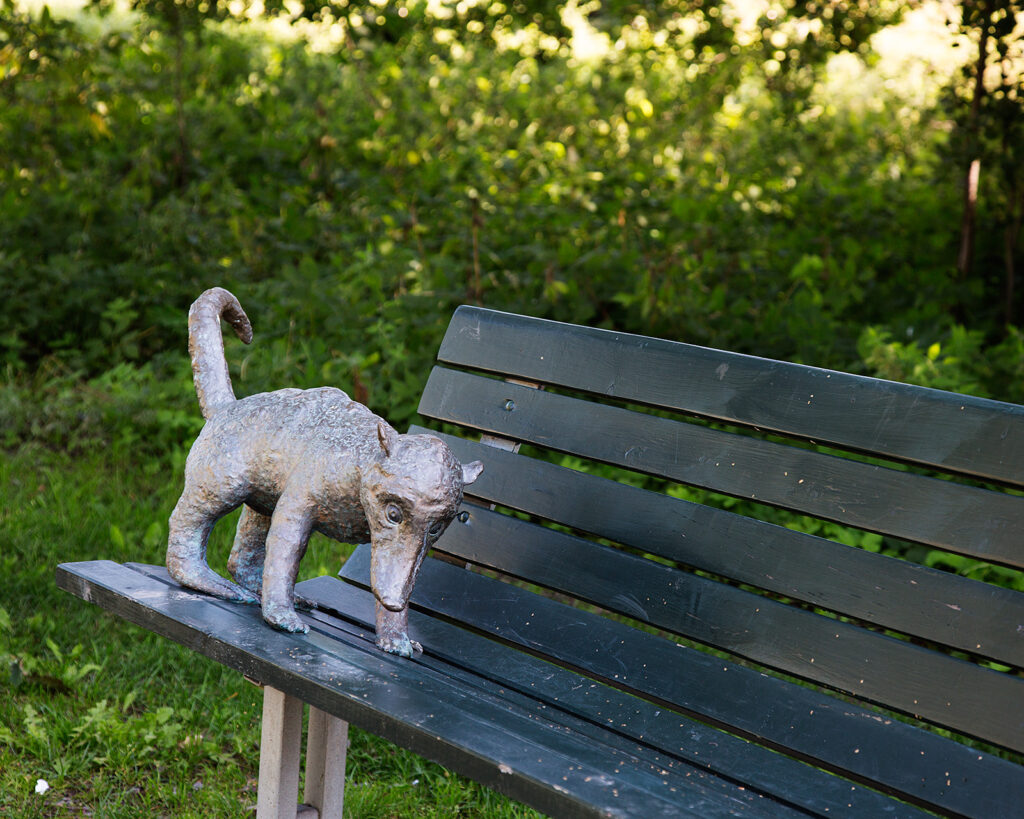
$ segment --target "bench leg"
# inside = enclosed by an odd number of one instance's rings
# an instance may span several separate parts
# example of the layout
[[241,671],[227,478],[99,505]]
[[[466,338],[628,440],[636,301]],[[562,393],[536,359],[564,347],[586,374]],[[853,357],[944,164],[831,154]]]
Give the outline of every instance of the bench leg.
[[319,819],[342,819],[345,779],[346,758],[348,742],[348,723],[310,705],[307,746],[305,784],[303,802],[319,810]]
[[300,746],[304,703],[300,699],[265,685],[263,707],[257,805],[257,819],[342,819],[348,734],[348,723],[311,706],[308,731],[304,804],[297,806],[300,760]]
[[303,705],[301,700],[266,685],[264,692],[257,804],[257,819],[295,819],[298,789]]

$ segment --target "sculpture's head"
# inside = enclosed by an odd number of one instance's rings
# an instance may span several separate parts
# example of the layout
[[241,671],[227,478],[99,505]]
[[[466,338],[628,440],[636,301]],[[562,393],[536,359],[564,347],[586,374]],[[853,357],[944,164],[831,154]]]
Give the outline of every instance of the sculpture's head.
[[453,520],[462,501],[464,488],[481,474],[483,467],[479,460],[463,466],[443,441],[431,435],[400,435],[382,421],[377,427],[382,457],[363,472],[359,496],[371,535],[371,585],[376,598],[387,609],[398,612],[406,607],[418,570],[427,551]]

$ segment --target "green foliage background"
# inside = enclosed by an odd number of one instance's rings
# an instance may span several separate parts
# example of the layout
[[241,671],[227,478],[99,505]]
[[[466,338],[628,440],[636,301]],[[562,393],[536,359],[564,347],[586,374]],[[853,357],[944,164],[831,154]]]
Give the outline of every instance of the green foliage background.
[[[0,86],[0,275],[10,308],[0,315],[0,349],[10,389],[52,390],[39,419],[18,415],[16,398],[3,432],[8,446],[46,429],[60,447],[82,438],[136,435],[158,457],[189,438],[196,425],[184,362],[184,312],[195,295],[215,283],[236,290],[257,328],[253,349],[230,351],[239,392],[331,382],[351,389],[400,425],[408,420],[447,316],[462,301],[857,371],[875,371],[884,358],[888,377],[927,376],[925,351],[938,342],[936,385],[1020,400],[1020,337],[1004,324],[998,265],[964,281],[955,268],[961,178],[950,158],[950,118],[938,104],[923,109],[878,84],[879,100],[833,99],[823,59],[842,45],[826,32],[787,51],[771,49],[778,18],[741,47],[720,6],[656,4],[650,10],[631,4],[589,4],[592,32],[613,44],[600,58],[578,57],[558,18],[468,2],[432,16],[424,3],[377,3],[358,10],[325,6],[313,13],[335,40],[317,50],[303,37],[270,37],[266,25],[202,22],[228,15],[227,7],[149,1],[142,16],[87,17],[79,24],[4,8]],[[868,35],[898,14],[861,11],[835,22],[850,47],[871,59]],[[60,391],[73,384],[92,384],[97,392],[77,424],[62,424]],[[988,215],[992,247],[1000,246],[995,215]]]
[[[731,5],[714,0],[535,4],[474,2],[266,3],[262,15],[242,1],[135,0],[132,11],[103,2],[71,19],[2,2],[0,9],[0,419],[0,566],[9,580],[0,599],[0,644],[15,694],[0,709],[0,814],[51,815],[88,803],[114,816],[173,809],[178,815],[232,815],[254,772],[253,695],[231,676],[186,658],[118,623],[93,636],[96,614],[51,588],[56,561],[102,557],[159,562],[186,448],[201,426],[186,351],[185,311],[202,289],[219,284],[236,292],[255,326],[252,348],[228,340],[236,393],[329,384],[341,387],[401,428],[413,420],[419,394],[451,311],[466,302],[1024,402],[1024,337],[1016,325],[1024,288],[1006,289],[1007,258],[1019,264],[1019,77],[1012,77],[972,121],[968,78],[955,75],[933,100],[871,73],[878,60],[870,38],[918,3],[773,2],[744,34]],[[429,776],[433,802],[413,794],[396,815],[519,814],[409,757],[384,771],[390,752],[366,743],[354,758],[393,800],[397,783]],[[987,150],[972,273],[957,270],[964,152],[970,144]],[[865,88],[844,86],[829,57],[853,54]],[[64,802],[32,800],[35,772],[65,787]],[[880,539],[832,527],[825,535],[877,551]],[[337,558],[322,544],[313,546],[310,572],[327,571]],[[385,815],[380,800],[353,798],[353,815]],[[185,692],[190,686],[217,703],[208,715]],[[970,574],[992,568],[945,563],[945,568]],[[1020,578],[987,574],[1012,586]]]

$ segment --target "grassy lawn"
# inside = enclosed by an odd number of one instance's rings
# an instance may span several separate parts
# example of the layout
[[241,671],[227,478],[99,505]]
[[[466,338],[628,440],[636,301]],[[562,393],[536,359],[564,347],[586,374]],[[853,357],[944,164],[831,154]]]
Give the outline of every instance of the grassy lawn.
[[[107,614],[57,589],[52,576],[58,562],[103,558],[162,563],[168,515],[180,486],[180,474],[147,473],[118,454],[94,453],[75,457],[41,448],[29,447],[0,454],[0,569],[4,577],[0,609],[0,817],[103,816],[238,817],[255,808],[261,692],[235,672]],[[526,816],[534,812],[354,728],[348,764],[347,817]],[[336,570],[345,548],[320,537],[313,544],[302,568],[305,576]],[[216,529],[210,555],[224,565],[234,521],[223,521]],[[35,793],[39,778],[51,786],[45,794]]]

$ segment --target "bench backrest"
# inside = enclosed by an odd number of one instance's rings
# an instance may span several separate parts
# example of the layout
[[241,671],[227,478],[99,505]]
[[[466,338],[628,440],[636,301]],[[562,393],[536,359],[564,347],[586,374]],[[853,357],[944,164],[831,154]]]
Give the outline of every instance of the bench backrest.
[[[535,585],[651,632],[703,650],[617,656],[613,646],[591,647],[602,635],[565,635],[565,647],[545,655],[623,688],[807,761],[925,805],[957,810],[954,781],[971,766],[992,771],[993,788],[1011,768],[972,743],[1024,753],[1024,593],[971,578],[983,571],[1002,573],[1020,589],[1024,553],[1024,407],[672,342],[465,307],[454,314],[418,409],[423,416],[469,432],[445,437],[463,460],[482,458],[486,471],[467,491],[484,506],[473,510],[467,526],[452,526],[437,546],[455,557]],[[908,733],[924,759],[907,762],[906,749],[869,723]],[[799,680],[841,693],[841,699],[781,682],[776,677]],[[965,746],[942,741],[921,724],[970,739]],[[744,712],[744,698],[763,700]],[[961,575],[936,567],[959,566]]]

